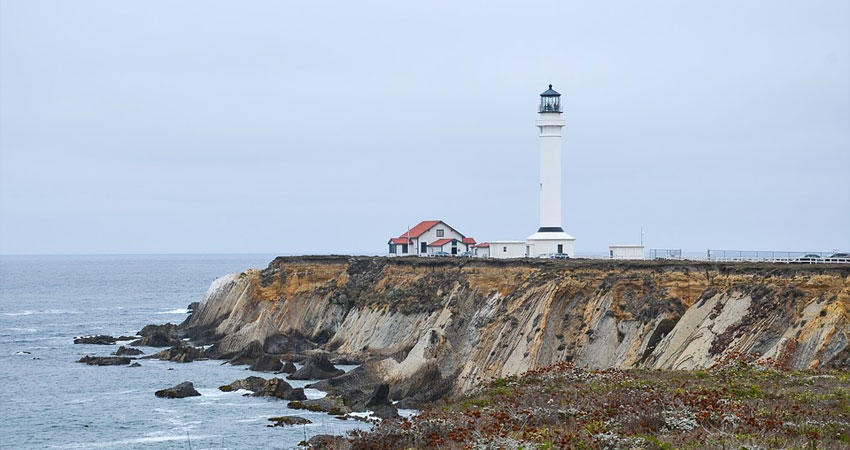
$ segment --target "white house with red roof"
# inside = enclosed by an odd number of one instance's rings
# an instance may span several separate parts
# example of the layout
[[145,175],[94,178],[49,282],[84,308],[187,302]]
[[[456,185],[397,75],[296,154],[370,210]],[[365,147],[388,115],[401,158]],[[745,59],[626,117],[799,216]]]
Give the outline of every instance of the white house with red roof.
[[472,246],[476,243],[473,238],[467,237],[441,220],[429,220],[421,222],[396,238],[391,238],[388,242],[389,256],[427,256],[436,254],[443,251],[451,256],[470,251]]

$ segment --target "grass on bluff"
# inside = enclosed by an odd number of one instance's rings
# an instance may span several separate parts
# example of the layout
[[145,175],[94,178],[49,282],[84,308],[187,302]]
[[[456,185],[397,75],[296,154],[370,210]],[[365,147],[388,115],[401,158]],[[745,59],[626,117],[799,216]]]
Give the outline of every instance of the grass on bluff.
[[549,449],[562,448],[585,449],[773,449],[777,448],[822,449],[850,449],[850,372],[796,372],[761,366],[736,355],[713,369],[701,371],[583,370],[566,363],[528,372],[520,376],[495,380],[471,395],[457,401],[435,405],[411,421],[385,422],[368,432],[352,435],[351,446],[358,449],[440,448],[447,449]]

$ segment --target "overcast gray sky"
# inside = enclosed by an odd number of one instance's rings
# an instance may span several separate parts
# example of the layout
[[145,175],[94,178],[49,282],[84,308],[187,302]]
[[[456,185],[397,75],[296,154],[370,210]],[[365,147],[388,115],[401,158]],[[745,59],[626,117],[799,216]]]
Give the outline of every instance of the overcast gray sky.
[[386,252],[386,241],[423,219],[441,219],[477,240],[524,239],[538,228],[538,132],[534,125],[539,94],[552,82],[565,104],[564,230],[577,237],[576,252],[603,252],[611,243],[637,243],[643,224],[648,248],[713,249],[850,250],[850,1],[831,1],[411,2],[151,1],[147,2],[0,0],[0,253],[194,253],[237,252],[315,253]]

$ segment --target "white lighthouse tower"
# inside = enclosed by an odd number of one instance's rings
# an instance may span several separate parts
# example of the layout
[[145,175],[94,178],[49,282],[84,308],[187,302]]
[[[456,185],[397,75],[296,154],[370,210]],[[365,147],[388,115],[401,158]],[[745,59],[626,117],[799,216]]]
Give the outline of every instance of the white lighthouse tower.
[[540,170],[539,203],[540,226],[537,232],[527,238],[527,256],[536,257],[553,254],[567,254],[573,258],[575,238],[564,232],[562,225],[562,202],[561,198],[562,188],[561,180],[562,174],[562,152],[561,147],[562,129],[566,123],[563,119],[559,93],[553,90],[550,83],[549,89],[542,93],[536,125],[540,132]]

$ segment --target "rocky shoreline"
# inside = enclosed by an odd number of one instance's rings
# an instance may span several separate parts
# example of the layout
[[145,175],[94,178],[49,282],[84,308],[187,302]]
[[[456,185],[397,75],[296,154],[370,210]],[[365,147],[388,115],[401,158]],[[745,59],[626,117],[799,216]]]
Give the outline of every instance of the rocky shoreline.
[[[356,377],[342,377],[346,372],[335,367],[334,363],[351,364],[355,361],[318,350],[318,345],[301,337],[291,337],[279,342],[270,342],[264,347],[272,350],[295,349],[295,353],[267,353],[261,346],[252,345],[235,354],[223,355],[216,354],[214,348],[194,345],[186,336],[185,327],[188,319],[178,326],[172,323],[147,325],[136,336],[116,338],[112,336],[102,335],[75,338],[74,344],[114,345],[120,341],[132,341],[129,345],[159,348],[167,347],[159,352],[138,358],[132,356],[142,355],[143,351],[131,346],[121,346],[110,356],[85,356],[76,362],[100,366],[139,366],[138,359],[154,359],[179,363],[186,363],[213,358],[223,360],[227,364],[248,366],[249,370],[285,376],[289,380],[315,381],[307,386],[328,393],[324,398],[307,399],[303,388],[294,388],[283,379],[277,377],[267,378],[252,376],[219,386],[219,390],[226,392],[241,390],[251,391],[250,396],[275,398],[288,401],[287,407],[294,410],[306,410],[325,413],[344,419],[364,420],[364,416],[347,416],[352,412],[367,413],[366,418],[393,419],[400,418],[397,410],[388,397],[389,385],[381,384],[375,386],[351,383]],[[175,399],[201,395],[189,380],[174,386],[154,392],[157,397]],[[309,423],[305,418],[285,416],[269,427]],[[319,382],[340,379],[339,383],[324,385]],[[346,390],[334,387],[346,383]]]
[[[288,401],[288,407],[351,417],[366,413],[384,419],[398,419],[397,408],[421,409],[436,402],[462,398],[484,383],[565,362],[586,369],[710,369],[732,353],[750,355],[785,369],[829,370],[850,368],[850,265],[794,266],[775,264],[722,264],[648,261],[630,262],[597,261],[479,260],[349,257],[277,257],[265,270],[251,270],[218,278],[182,324],[147,325],[131,344],[164,349],[144,357],[184,363],[211,358],[281,377],[223,381],[222,389],[242,389]],[[305,400],[285,380],[317,380],[306,386],[327,392],[325,399]],[[335,364],[359,364],[348,372],[337,370]]]

